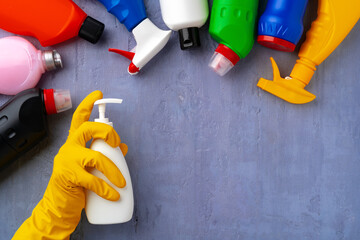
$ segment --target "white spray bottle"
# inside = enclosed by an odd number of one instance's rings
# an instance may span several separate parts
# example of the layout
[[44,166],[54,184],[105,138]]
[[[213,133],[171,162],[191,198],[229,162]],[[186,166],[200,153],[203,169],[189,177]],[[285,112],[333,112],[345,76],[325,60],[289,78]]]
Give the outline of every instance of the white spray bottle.
[[[90,173],[106,181],[112,187],[119,192],[120,198],[118,201],[114,202],[106,200],[100,197],[95,193],[89,190],[86,191],[86,203],[85,210],[89,222],[93,224],[114,224],[123,223],[131,220],[134,208],[134,200],[131,179],[128,167],[120,147],[113,148],[104,141],[100,139],[95,139],[92,143],[90,149],[100,152],[113,161],[123,175],[126,181],[126,186],[123,188],[118,188],[107,179],[100,171],[93,169]],[[94,121],[99,122],[113,126],[113,123],[109,121],[109,119],[105,117],[106,104],[113,103],[121,104],[123,99],[102,99],[95,102],[94,105],[99,105],[99,118]]]
[[200,46],[199,28],[204,25],[208,17],[209,13],[208,0],[160,0],[161,11],[163,19],[166,25],[171,29],[179,32],[180,45],[182,50]]

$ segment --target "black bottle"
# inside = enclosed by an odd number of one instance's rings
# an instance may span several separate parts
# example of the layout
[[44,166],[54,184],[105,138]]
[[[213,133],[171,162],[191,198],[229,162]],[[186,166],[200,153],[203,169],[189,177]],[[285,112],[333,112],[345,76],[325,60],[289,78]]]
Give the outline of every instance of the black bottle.
[[0,108],[0,172],[13,162],[16,158],[29,150],[47,136],[48,129],[46,115],[57,113],[70,109],[72,106],[70,94],[68,90],[39,89],[29,89],[18,94],[11,99]]

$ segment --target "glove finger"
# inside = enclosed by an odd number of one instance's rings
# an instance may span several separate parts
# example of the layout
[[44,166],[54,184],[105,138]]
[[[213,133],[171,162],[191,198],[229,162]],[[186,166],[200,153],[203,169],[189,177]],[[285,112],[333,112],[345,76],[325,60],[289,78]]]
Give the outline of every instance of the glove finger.
[[126,155],[128,151],[128,146],[124,143],[120,143],[120,146],[119,146],[123,154],[123,156],[127,156]]
[[81,124],[89,120],[93,107],[93,104],[98,100],[103,98],[103,95],[101,91],[95,91],[91,93],[79,104],[79,105],[73,115],[70,130],[69,129],[70,134],[71,134],[76,131]]
[[103,123],[91,122],[85,122],[72,134],[71,139],[82,146],[85,147],[87,142],[91,140],[92,139],[102,139],[108,144],[113,147],[118,147],[120,144],[120,138],[114,129],[114,128],[108,125]]
[[103,180],[89,173],[85,170],[81,168],[82,174],[79,174],[78,179],[77,185],[94,192],[99,196],[103,198],[111,201],[115,201],[119,200],[120,196],[120,194],[113,188],[107,183]]
[[114,164],[114,162],[101,153],[93,150],[87,149],[86,148],[87,154],[82,163],[83,168],[88,167],[95,168],[101,172],[115,185],[120,188],[122,188],[126,186],[126,181],[118,167]]

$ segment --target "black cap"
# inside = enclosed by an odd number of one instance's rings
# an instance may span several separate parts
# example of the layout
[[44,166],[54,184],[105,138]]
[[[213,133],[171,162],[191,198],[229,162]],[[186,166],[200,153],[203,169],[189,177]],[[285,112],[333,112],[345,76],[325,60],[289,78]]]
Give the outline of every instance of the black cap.
[[101,36],[104,30],[105,26],[104,24],[89,16],[87,16],[87,17],[80,28],[78,36],[94,44],[97,43]]
[[189,48],[201,46],[199,34],[199,29],[196,27],[191,27],[193,28],[188,28],[179,30],[180,45],[182,50],[185,50]]

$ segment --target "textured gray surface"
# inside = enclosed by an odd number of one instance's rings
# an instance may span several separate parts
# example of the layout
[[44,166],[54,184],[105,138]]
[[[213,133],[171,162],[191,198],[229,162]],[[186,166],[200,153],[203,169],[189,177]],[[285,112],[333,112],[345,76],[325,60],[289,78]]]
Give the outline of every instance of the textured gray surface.
[[[128,62],[116,55],[107,52],[108,47],[131,49],[135,44],[133,38],[113,16],[107,13],[101,4],[93,0],[76,0],[78,4],[90,15],[106,23],[105,38],[95,46],[77,38],[54,47],[62,54],[65,66],[64,70],[45,74],[40,83],[41,87],[71,89],[74,105],[78,105],[87,94],[96,89],[102,90],[105,97],[119,97],[124,99],[122,106],[109,106],[110,117],[115,123],[115,128],[129,148],[127,159],[133,182],[135,198],[135,213],[132,221],[126,224],[107,226],[91,226],[84,216],[72,239],[80,240],[151,239],[277,239],[358,239],[360,232],[360,174],[360,100],[359,61],[360,24],[356,26],[340,47],[321,65],[307,89],[319,97],[313,102],[305,105],[291,105],[257,88],[256,84],[259,77],[273,78],[269,57],[274,55],[283,74],[289,73],[296,59],[296,54],[280,53],[256,45],[248,57],[242,61],[224,78],[218,77],[208,69],[207,63],[217,45],[207,33],[207,26],[201,30],[202,48],[192,51],[180,51],[175,33],[165,50],[145,67],[140,75],[132,77],[125,72]],[[9,239],[28,216],[41,198],[51,174],[53,158],[65,140],[73,111],[49,117],[51,133],[48,139],[18,161],[0,180],[0,239]],[[160,26],[164,28],[157,0],[147,0],[146,4],[150,18]],[[315,4],[311,3],[306,26],[316,15]],[[11,35],[0,30],[0,37]],[[38,41],[28,38],[39,48]],[[1,96],[0,102],[8,98]]]

